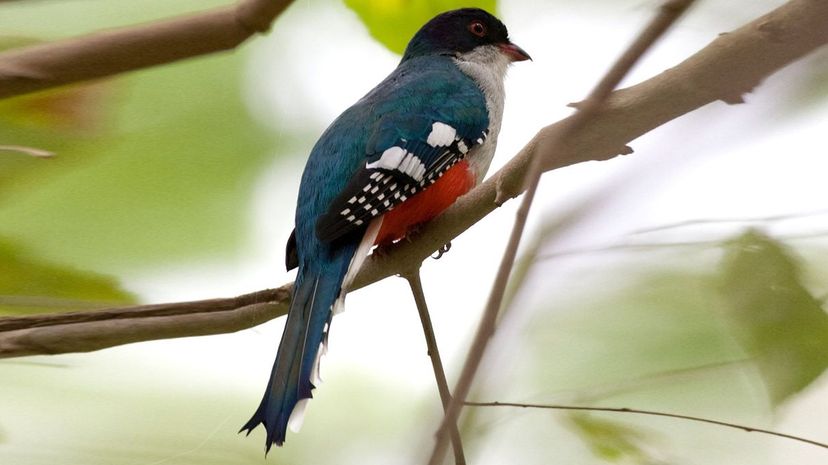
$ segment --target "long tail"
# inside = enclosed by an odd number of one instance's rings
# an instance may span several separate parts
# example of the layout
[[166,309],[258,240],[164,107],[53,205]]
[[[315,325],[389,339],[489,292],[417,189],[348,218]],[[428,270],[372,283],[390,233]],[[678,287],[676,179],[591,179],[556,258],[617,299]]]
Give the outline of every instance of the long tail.
[[325,340],[332,313],[332,306],[339,296],[341,287],[356,247],[346,247],[350,250],[339,250],[334,257],[315,270],[301,267],[295,285],[294,292],[285,327],[265,394],[257,410],[240,431],[250,432],[261,423],[267,430],[266,452],[274,443],[281,446],[285,440],[288,424],[295,430],[301,423],[301,413],[315,386],[312,377],[316,372],[320,348]]

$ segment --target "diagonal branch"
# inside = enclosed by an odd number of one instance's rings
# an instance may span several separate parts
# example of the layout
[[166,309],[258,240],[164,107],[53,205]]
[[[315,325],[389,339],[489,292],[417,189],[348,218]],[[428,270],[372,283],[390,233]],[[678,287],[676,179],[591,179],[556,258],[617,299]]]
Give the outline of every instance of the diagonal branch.
[[474,338],[453,393],[452,399],[436,434],[436,441],[429,463],[435,465],[443,461],[451,429],[456,427],[456,423],[495,330],[506,287],[516,258],[518,249],[539,183],[544,162],[543,153],[559,153],[572,136],[596,116],[614,89],[644,54],[692,4],[694,0],[669,0],[664,3],[659,12],[603,77],[579,108],[553,136],[545,141],[546,145],[532,160],[523,182],[527,185],[526,193],[516,214],[514,225]]
[[81,37],[12,50],[0,54],[0,99],[75,82],[94,79],[210,53],[233,49],[255,33],[267,31],[272,23],[290,4],[293,0],[242,0],[235,5],[188,16],[110,31],[101,32]]
[[542,152],[542,148],[564,128],[572,116],[540,130],[511,161],[470,193],[462,197],[443,214],[426,225],[417,239],[402,245],[388,256],[369,259],[355,284],[355,289],[396,273],[404,263],[418,263],[508,200],[523,192],[523,181],[530,161],[538,153],[546,160],[544,172],[586,161],[605,160],[630,152],[626,144],[661,125],[717,100],[731,101],[749,91],[774,72],[828,43],[828,2],[820,0],[792,0],[773,11],[731,32],[721,35],[710,44],[681,63],[650,79],[631,87],[615,91],[593,119],[570,137],[566,147],[555,153]]
[[[605,160],[627,151],[625,147],[629,142],[657,127],[707,104],[720,100],[733,102],[774,72],[828,43],[828,0],[792,0],[769,13],[730,33],[721,35],[709,45],[676,66],[640,84],[614,92],[597,115],[570,137],[566,147],[554,153],[543,152],[542,147],[567,123],[567,119],[543,128],[509,163],[474,190],[461,198],[442,215],[425,226],[419,236],[410,242],[406,241],[383,257],[371,256],[354,284],[354,290],[410,268],[425,259],[435,251],[483,218],[504,202],[520,194],[529,162],[536,155],[544,156],[546,171],[589,160]],[[267,316],[263,316],[262,305],[243,305],[213,313],[208,311],[214,301],[200,301],[197,310],[181,304],[169,304],[175,311],[162,318],[131,318],[118,324],[83,322],[84,332],[64,315],[44,315],[39,318],[61,318],[65,326],[27,329],[25,336],[14,330],[0,330],[0,357],[95,350],[120,344],[156,339],[222,333],[250,327],[285,313],[290,295],[288,284],[278,289],[284,292],[267,301]],[[83,345],[84,338],[110,331],[108,340],[96,340],[94,344]],[[137,315],[146,307],[108,310],[117,314]],[[138,322],[149,329],[139,334],[129,329]],[[42,338],[39,331],[64,335],[60,341],[51,336]],[[197,325],[191,325],[188,320],[196,315],[200,317]]]

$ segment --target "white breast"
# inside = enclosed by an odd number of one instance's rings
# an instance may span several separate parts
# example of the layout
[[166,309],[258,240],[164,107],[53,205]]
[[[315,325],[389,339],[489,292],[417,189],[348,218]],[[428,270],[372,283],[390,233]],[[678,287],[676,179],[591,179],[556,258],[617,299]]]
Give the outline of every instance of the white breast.
[[470,152],[467,158],[471,169],[475,172],[477,184],[483,179],[494,155],[502,120],[505,95],[504,88],[504,79],[511,60],[495,46],[489,45],[476,48],[470,52],[458,56],[454,60],[460,70],[473,79],[481,89],[485,97],[489,118],[489,134],[485,141]]

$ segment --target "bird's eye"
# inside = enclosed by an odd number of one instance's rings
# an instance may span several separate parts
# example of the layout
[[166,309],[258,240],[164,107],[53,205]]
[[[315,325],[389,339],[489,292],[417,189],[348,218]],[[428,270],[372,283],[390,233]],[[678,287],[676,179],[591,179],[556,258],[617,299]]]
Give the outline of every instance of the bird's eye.
[[479,37],[485,36],[487,32],[486,26],[479,20],[476,20],[471,22],[468,26],[468,30],[473,34]]

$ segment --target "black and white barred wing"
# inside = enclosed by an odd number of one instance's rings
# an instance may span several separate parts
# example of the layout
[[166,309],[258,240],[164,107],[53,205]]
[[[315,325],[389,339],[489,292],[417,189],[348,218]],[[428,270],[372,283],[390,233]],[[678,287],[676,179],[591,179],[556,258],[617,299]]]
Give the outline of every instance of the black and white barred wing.
[[390,210],[435,182],[450,168],[463,159],[473,147],[483,143],[487,136],[487,130],[479,127],[457,129],[449,123],[432,120],[427,132],[418,138],[398,138],[394,143],[383,150],[369,156],[364,166],[360,168],[340,195],[336,197],[328,211],[320,217],[316,225],[317,237],[324,242],[332,242],[362,231],[372,219]]

